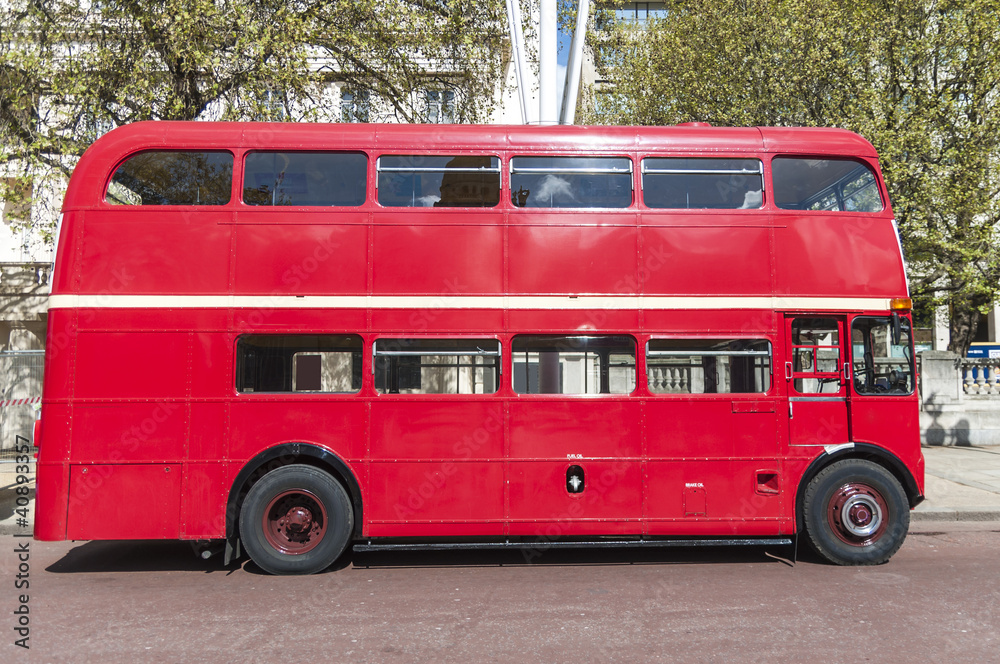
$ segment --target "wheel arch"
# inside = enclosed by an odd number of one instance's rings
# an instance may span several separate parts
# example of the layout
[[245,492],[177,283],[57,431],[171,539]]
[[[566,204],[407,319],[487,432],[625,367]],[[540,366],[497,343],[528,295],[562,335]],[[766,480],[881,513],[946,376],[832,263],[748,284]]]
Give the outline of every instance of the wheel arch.
[[363,507],[361,490],[354,473],[344,461],[328,450],[313,444],[303,443],[284,443],[261,452],[246,463],[233,481],[228,496],[226,510],[226,541],[235,547],[238,536],[239,514],[243,500],[252,485],[269,471],[292,464],[305,464],[327,472],[342,484],[350,496],[354,517],[354,528],[351,535],[352,539],[361,537]]
[[806,490],[810,481],[824,469],[833,463],[847,459],[857,459],[866,460],[880,465],[892,474],[902,485],[911,509],[920,503],[924,497],[920,492],[916,480],[906,466],[897,456],[881,447],[865,443],[855,443],[830,452],[824,452],[812,461],[799,481],[795,499],[795,513],[797,532],[804,532],[804,515],[802,511]]

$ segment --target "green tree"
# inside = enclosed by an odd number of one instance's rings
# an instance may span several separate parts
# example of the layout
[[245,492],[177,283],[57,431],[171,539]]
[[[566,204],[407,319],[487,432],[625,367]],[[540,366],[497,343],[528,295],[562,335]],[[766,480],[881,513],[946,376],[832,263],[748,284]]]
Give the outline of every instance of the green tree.
[[666,17],[641,24],[613,21],[614,2],[604,4],[601,19],[607,27],[593,39],[599,70],[613,84],[605,95],[596,90],[592,122],[654,124],[703,121],[721,125],[815,125],[844,127],[867,137],[879,151],[910,269],[912,295],[925,306],[947,305],[951,313],[951,349],[964,354],[975,334],[979,314],[989,307],[1000,292],[1000,113],[1000,0],[668,0]]
[[335,82],[372,99],[371,120],[419,121],[425,114],[424,88],[447,88],[454,94],[450,115],[457,122],[481,121],[490,112],[501,70],[506,27],[503,0],[165,0],[155,3],[132,0],[13,0],[0,4],[0,167],[4,200],[13,200],[48,180],[66,178],[78,158],[95,137],[112,127],[141,120],[337,120],[340,116],[330,85]]

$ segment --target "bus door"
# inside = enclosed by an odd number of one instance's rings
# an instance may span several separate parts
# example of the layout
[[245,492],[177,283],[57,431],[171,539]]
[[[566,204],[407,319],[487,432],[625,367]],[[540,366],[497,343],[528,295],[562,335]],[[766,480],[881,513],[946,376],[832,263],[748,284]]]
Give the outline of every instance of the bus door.
[[803,315],[790,315],[785,318],[786,341],[786,353],[784,369],[788,398],[789,446],[826,446],[842,444],[850,441],[847,395],[847,377],[850,372],[846,349],[846,318],[838,316]]

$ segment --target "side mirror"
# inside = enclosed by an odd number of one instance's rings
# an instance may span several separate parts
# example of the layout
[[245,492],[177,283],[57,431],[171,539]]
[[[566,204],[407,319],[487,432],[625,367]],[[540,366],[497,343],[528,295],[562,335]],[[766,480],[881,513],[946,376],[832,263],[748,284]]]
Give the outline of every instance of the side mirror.
[[902,329],[901,318],[898,312],[893,312],[891,318],[891,325],[892,343],[898,346],[901,342]]

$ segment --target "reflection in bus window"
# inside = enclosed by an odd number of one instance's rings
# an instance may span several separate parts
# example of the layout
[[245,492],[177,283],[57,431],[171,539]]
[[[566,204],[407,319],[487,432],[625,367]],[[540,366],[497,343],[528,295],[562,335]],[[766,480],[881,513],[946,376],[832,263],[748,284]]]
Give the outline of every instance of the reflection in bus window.
[[374,353],[375,388],[379,393],[402,394],[491,394],[497,392],[500,369],[500,342],[494,339],[379,339],[375,342]]
[[853,355],[853,375],[855,390],[858,394],[903,395],[912,393],[914,386],[914,364],[909,321],[902,317],[899,322],[899,335],[897,339],[893,338],[893,320],[889,317],[859,317],[854,319],[851,329],[851,340]]
[[883,209],[874,173],[863,163],[847,159],[815,159],[795,157],[775,157],[772,162],[772,174],[776,205],[781,209],[862,212],[877,212]]
[[243,183],[243,201],[249,205],[268,206],[361,206],[366,198],[367,156],[362,153],[309,152],[257,152],[246,155]]
[[378,160],[378,202],[384,206],[417,207],[494,207],[500,203],[500,170],[498,157],[470,155],[462,156],[429,156],[425,155],[391,156],[383,155]]
[[630,159],[614,157],[516,157],[511,160],[511,199],[514,206],[532,208],[628,208],[632,202],[632,172]]
[[106,193],[107,202],[116,205],[197,205],[214,206],[227,204],[231,198],[233,157],[229,152],[147,151],[132,156],[118,168],[112,177]]
[[770,343],[765,340],[725,339],[653,339],[647,344],[647,373],[649,389],[652,393],[687,394],[739,393],[766,393],[771,387],[771,360]]
[[296,335],[262,334],[241,336],[237,342],[237,391],[244,393],[320,392],[329,393],[355,393],[361,389],[362,338],[355,335]]
[[634,391],[636,383],[635,338],[625,335],[587,336],[548,336],[522,335],[514,338],[512,344],[514,391],[520,394],[628,394]]
[[652,208],[687,209],[756,209],[763,205],[763,185],[762,162],[757,159],[655,158],[642,159],[642,177],[643,199],[646,206]]

